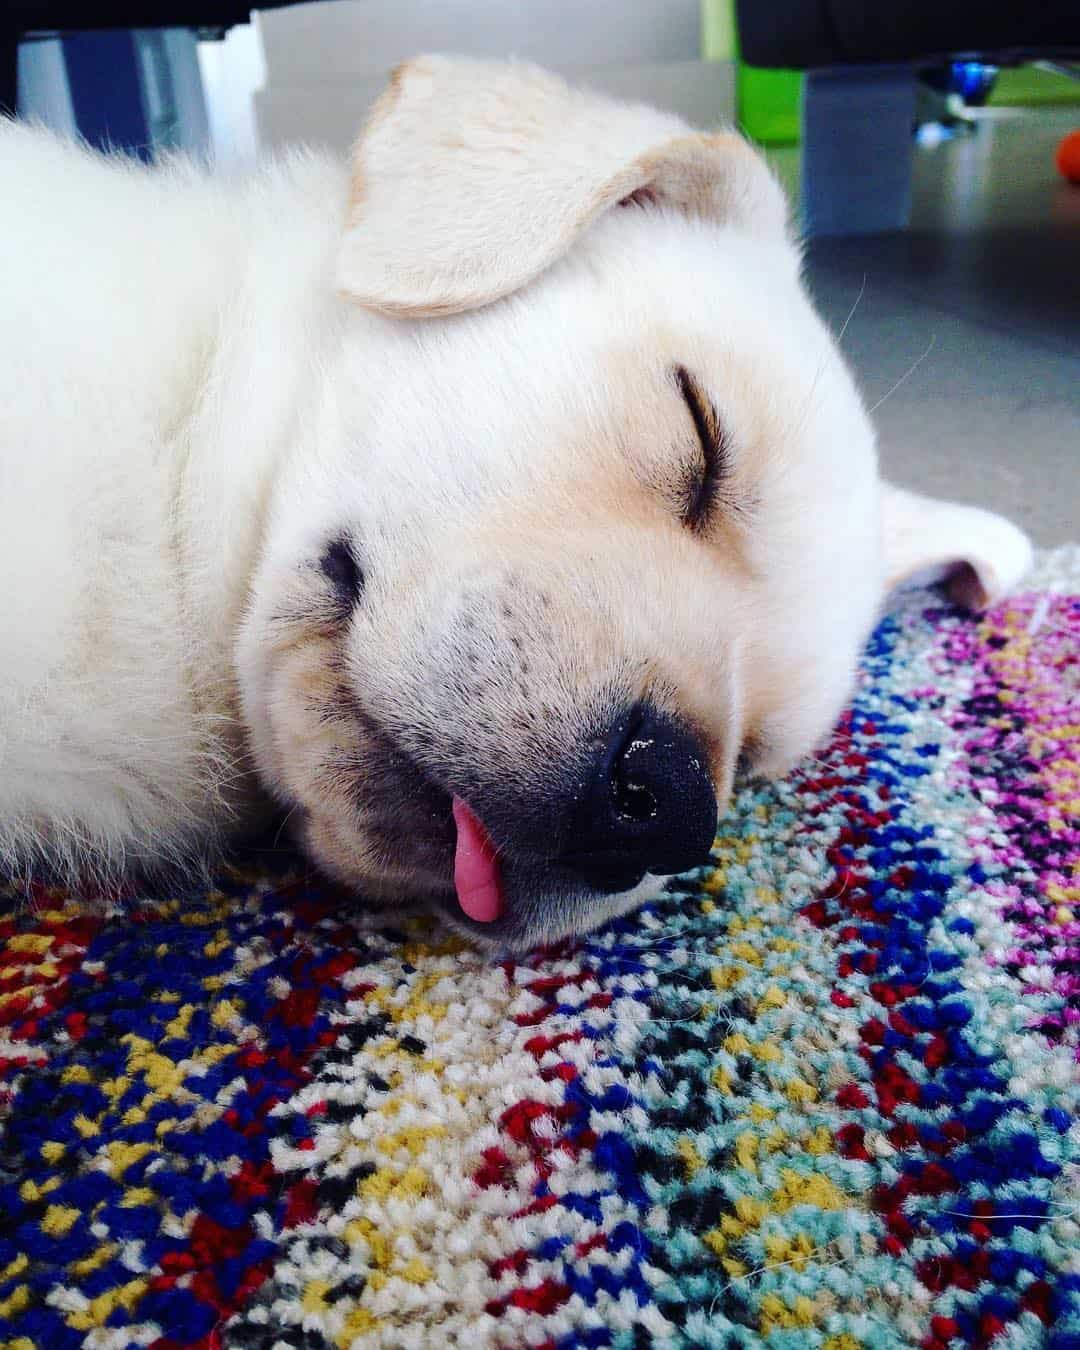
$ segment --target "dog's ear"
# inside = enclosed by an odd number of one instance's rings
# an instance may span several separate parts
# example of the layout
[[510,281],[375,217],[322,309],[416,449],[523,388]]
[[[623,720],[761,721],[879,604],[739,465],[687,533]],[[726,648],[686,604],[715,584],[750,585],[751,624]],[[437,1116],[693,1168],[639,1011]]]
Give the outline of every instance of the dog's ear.
[[423,56],[397,69],[355,146],[353,186],[338,267],[338,288],[368,308],[394,315],[430,317],[479,307],[519,289],[559,258],[598,215],[617,204],[655,204],[713,220],[736,222],[756,233],[783,236],[787,220],[784,195],[760,157],[737,133],[697,134],[677,117],[571,89],[561,79],[530,65]]
[[1022,531],[1003,517],[981,509],[926,497],[883,483],[882,507],[885,571],[888,590],[906,589],[941,581],[952,600],[970,610],[982,610],[1016,586],[1031,567],[1033,548]]

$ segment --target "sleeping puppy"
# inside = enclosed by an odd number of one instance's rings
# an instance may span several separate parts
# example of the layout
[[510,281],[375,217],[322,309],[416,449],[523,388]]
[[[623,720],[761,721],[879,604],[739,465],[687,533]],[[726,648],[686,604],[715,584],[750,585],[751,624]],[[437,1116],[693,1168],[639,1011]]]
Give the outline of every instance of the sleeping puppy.
[[1021,576],[1029,547],[1015,528],[980,511],[917,500],[878,482],[872,427],[835,343],[804,295],[782,194],[758,155],[734,133],[699,134],[673,116],[580,93],[535,68],[428,57],[399,69],[360,138],[352,162],[297,154],[236,180],[181,163],[154,170],[100,157],[12,123],[0,132],[0,838],[3,869],[105,880],[212,849],[271,799],[318,865],[361,897],[427,899],[458,926],[498,947],[518,948],[586,929],[655,895],[668,877],[704,861],[737,772],[780,775],[826,734],[850,692],[858,653],[890,583],[935,567],[962,601],[977,608]]

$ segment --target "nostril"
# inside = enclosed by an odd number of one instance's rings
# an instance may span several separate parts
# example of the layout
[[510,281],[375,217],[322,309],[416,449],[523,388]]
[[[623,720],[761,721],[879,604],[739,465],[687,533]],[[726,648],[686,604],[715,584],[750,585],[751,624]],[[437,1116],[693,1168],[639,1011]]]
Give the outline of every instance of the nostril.
[[616,778],[612,783],[616,810],[620,816],[636,824],[642,824],[656,817],[659,808],[656,798],[648,788],[640,784]]
[[617,725],[607,757],[610,763],[601,768],[601,774],[606,771],[612,785],[612,800],[617,816],[634,825],[641,825],[655,818],[660,809],[660,803],[656,801],[655,787],[649,785],[647,768],[643,763],[643,753],[653,744],[645,726],[645,710],[640,708],[633,711],[627,724],[621,728]]
[[617,726],[612,742],[608,771],[615,810],[618,816],[634,824],[644,824],[658,816],[659,805],[655,791],[649,784],[647,768],[643,773],[643,752],[647,752],[654,742],[646,727],[647,715],[644,707],[637,707],[624,727]]

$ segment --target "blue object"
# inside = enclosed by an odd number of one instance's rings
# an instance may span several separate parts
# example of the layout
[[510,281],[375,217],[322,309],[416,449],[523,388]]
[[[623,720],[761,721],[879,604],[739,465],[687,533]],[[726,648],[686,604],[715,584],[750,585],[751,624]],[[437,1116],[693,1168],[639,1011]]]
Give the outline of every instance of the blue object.
[[915,121],[915,76],[909,65],[865,67],[851,66],[809,72],[804,85],[803,132],[803,224],[811,235],[846,235],[871,233],[904,228],[910,215],[912,135]]
[[967,105],[974,106],[983,106],[996,83],[999,67],[970,59],[952,62],[949,71],[949,79],[950,91],[959,94]]
[[119,149],[148,160],[153,158],[152,138],[146,117],[133,33],[127,30],[108,30],[99,32],[85,32],[64,36],[63,46],[72,106],[78,131],[86,141],[103,149]]

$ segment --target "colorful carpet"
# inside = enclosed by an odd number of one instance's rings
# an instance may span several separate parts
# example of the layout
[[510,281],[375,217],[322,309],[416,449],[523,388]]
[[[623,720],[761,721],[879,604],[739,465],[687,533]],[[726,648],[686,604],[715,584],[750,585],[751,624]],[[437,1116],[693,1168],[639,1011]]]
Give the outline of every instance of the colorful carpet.
[[872,637],[857,698],[827,750],[782,785],[745,792],[716,842],[715,863],[652,908],[575,944],[497,965],[418,921],[396,930],[359,918],[329,890],[294,875],[236,869],[211,892],[102,913],[42,890],[31,913],[9,904],[0,927],[0,1110],[0,1344],[31,1347],[636,1347],[1080,1347],[1080,553],[1047,554],[1030,590],[975,622],[924,593],[905,600]]

